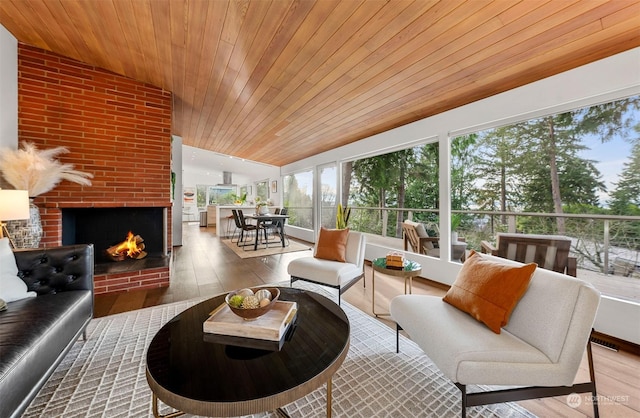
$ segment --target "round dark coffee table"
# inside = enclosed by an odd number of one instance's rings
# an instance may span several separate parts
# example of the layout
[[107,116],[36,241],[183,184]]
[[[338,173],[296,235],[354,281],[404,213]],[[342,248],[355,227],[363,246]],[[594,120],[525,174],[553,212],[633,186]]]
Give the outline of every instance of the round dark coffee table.
[[224,301],[225,293],[200,303],[179,314],[162,327],[154,337],[148,349],[147,357],[146,377],[153,394],[152,403],[154,414],[158,418],[158,399],[179,411],[166,416],[176,416],[185,413],[208,416],[238,416],[277,409],[300,398],[327,383],[327,416],[331,417],[331,379],[346,357],[349,347],[350,325],[344,311],[330,299],[313,292],[290,288],[280,288],[281,293],[280,300],[297,301],[298,311],[294,332],[278,352],[231,346],[204,341],[203,323],[212,311]]

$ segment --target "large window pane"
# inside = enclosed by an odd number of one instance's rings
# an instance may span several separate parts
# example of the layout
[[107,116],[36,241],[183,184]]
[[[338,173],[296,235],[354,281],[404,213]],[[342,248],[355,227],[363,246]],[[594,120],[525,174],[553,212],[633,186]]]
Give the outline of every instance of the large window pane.
[[452,208],[460,220],[458,228],[471,248],[480,249],[481,240],[495,241],[495,233],[502,232],[569,236],[572,241],[572,254],[578,260],[578,277],[592,282],[605,294],[627,299],[640,293],[640,221],[636,218],[623,218],[640,215],[640,142],[638,138],[640,98],[636,96],[563,113],[550,115],[454,138],[452,142]]
[[313,171],[305,171],[298,173],[285,176],[283,180],[283,187],[284,206],[289,208],[289,219],[288,224],[304,228],[313,229]]
[[269,198],[269,187],[268,180],[264,180],[256,183],[256,197],[260,199],[259,200],[263,201],[267,201]]
[[319,169],[321,186],[320,195],[320,221],[322,227],[329,228],[336,228],[336,201],[337,169],[335,165],[324,166]]
[[[439,206],[439,197],[438,190],[439,184],[438,143],[431,143],[424,145],[377,156],[344,163],[343,168],[343,190],[348,190],[348,200],[352,208],[350,227],[357,230],[387,237],[391,246],[402,249],[402,223],[409,218],[423,225],[427,236],[438,237],[437,210]],[[439,244],[437,240],[424,240],[417,243],[415,248],[409,245],[408,250],[439,258]]]

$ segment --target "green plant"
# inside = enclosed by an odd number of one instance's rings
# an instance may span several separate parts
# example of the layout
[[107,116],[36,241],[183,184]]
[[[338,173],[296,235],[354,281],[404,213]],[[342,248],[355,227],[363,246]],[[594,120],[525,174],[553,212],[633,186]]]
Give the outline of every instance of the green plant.
[[462,216],[461,214],[453,213],[451,215],[451,231],[455,231],[459,226],[462,220]]
[[176,174],[173,170],[171,173],[171,183],[172,187],[171,192],[171,198],[174,199],[175,199],[175,192],[176,178]]
[[338,204],[336,216],[336,228],[339,229],[343,229],[347,228],[351,210],[352,209],[347,206],[343,208],[342,204]]

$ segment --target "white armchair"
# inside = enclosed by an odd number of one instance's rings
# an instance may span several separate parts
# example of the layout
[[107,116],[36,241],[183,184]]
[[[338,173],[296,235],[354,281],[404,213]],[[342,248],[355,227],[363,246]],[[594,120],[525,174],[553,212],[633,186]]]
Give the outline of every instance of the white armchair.
[[[528,399],[568,395],[572,393],[589,393],[594,412],[594,417],[598,417],[597,397],[590,341],[590,335],[600,299],[600,293],[588,283],[554,271],[537,268],[525,293],[517,304],[501,333],[496,333],[470,315],[443,301],[441,297],[426,295],[401,295],[394,298],[390,305],[391,317],[397,322],[397,329],[404,329],[443,373],[460,388],[462,417],[466,414],[466,407]],[[587,382],[573,383],[585,351],[586,346],[590,378]],[[479,385],[518,386],[513,388],[467,393],[467,385]],[[482,254],[482,258],[509,266],[523,265],[510,260]]]
[[[345,291],[359,280],[364,277],[364,255],[366,243],[365,235],[359,232],[349,231],[347,240],[345,257],[346,261],[342,262],[323,259],[312,256],[299,258],[291,261],[288,266],[288,273],[291,277],[291,286],[295,280],[302,280],[338,289],[338,303],[340,304],[341,296]],[[318,244],[316,241],[316,248]]]

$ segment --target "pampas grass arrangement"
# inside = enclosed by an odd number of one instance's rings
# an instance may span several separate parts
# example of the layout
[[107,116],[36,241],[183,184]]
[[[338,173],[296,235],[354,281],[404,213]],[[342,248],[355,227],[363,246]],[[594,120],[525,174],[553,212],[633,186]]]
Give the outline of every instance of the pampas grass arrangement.
[[84,185],[91,185],[92,174],[76,170],[72,164],[64,164],[55,159],[58,155],[70,152],[64,147],[58,147],[46,150],[40,150],[32,143],[24,142],[21,149],[14,150],[8,149],[0,150],[0,169],[6,181],[15,188],[21,190],[27,190],[30,197],[35,197],[51,190],[64,180]]

